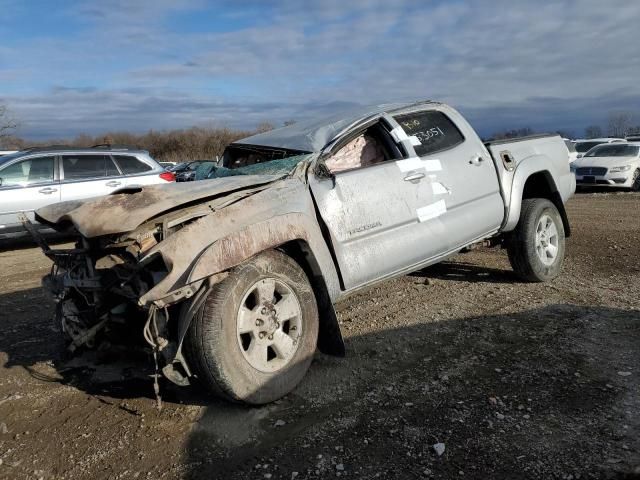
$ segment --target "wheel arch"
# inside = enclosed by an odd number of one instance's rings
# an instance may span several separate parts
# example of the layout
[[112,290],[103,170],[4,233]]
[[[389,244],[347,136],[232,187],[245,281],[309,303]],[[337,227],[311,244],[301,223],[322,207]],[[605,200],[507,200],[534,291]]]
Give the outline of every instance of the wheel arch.
[[[302,216],[293,214],[281,217],[278,222],[270,221],[248,227],[215,241],[201,253],[192,266],[187,283],[191,283],[213,277],[228,270],[261,253],[270,250],[280,250],[299,264],[309,279],[318,305],[319,323],[318,347],[322,353],[340,356],[345,356],[345,346],[332,300],[335,296],[335,288],[339,285],[330,254],[319,232],[315,233]],[[195,311],[187,305],[183,308],[183,312],[191,311],[191,315],[181,315],[180,322],[178,344],[181,345]],[[210,288],[210,282],[204,288]]]
[[337,317],[322,270],[313,251],[304,239],[296,239],[284,243],[277,248],[290,257],[300,265],[308,277],[314,292],[318,306],[319,319],[318,348],[322,353],[343,357],[345,353],[345,346]]
[[504,227],[505,231],[513,230],[517,225],[520,215],[522,204],[522,200],[530,198],[545,198],[552,202],[560,214],[566,238],[571,236],[571,227],[562,197],[552,175],[548,169],[538,169],[540,170],[529,172],[518,171],[514,180],[510,206],[506,223]]

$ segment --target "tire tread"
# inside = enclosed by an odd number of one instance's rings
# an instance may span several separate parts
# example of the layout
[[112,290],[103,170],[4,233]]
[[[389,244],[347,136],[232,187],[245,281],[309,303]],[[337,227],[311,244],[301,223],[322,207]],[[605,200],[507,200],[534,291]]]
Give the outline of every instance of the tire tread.
[[[259,269],[256,265],[259,262],[267,262],[269,266],[274,272],[285,273],[292,277],[290,280],[298,285],[303,284],[305,289],[313,295],[313,291],[306,275],[299,265],[292,259],[281,252],[271,250],[252,258],[232,269],[229,275],[221,282],[213,286],[202,306],[195,314],[189,329],[186,342],[188,359],[197,375],[199,382],[213,394],[226,400],[239,403],[253,403],[257,404],[265,402],[240,398],[234,391],[232,387],[237,380],[229,377],[216,352],[212,350],[211,345],[225,346],[225,332],[222,324],[225,320],[221,314],[225,302],[232,293],[238,279],[255,275]],[[317,339],[317,307],[314,296],[311,317],[304,320],[309,322],[308,329],[313,338],[313,350]]]
[[[531,232],[531,228],[536,229],[534,224],[537,220],[536,210],[552,209],[558,220],[560,216],[555,205],[550,201],[543,198],[527,198],[522,200],[521,211],[519,221],[508,242],[507,249],[509,261],[515,273],[521,278],[526,281],[533,282],[544,282],[549,280],[554,277],[545,276],[534,269],[534,262],[539,261],[531,253],[535,248],[535,239]],[[559,261],[561,266],[564,254],[564,230],[561,221],[557,225],[558,233],[561,237],[562,246],[561,250],[558,254],[560,257]]]

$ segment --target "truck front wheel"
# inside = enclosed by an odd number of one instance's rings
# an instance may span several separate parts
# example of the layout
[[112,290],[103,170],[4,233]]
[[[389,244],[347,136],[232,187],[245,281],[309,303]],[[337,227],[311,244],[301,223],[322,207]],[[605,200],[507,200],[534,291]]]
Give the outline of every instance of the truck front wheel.
[[252,404],[265,404],[286,395],[302,380],[312,360],[318,336],[318,314],[315,296],[305,272],[293,259],[278,251],[267,251],[234,268],[222,282],[213,286],[203,306],[192,320],[187,341],[188,355],[200,381],[213,393],[229,400]]
[[565,233],[561,217],[555,205],[547,199],[533,198],[523,200],[519,222],[508,243],[508,254],[510,262],[516,274],[526,281],[537,282],[548,282],[559,275],[564,258],[565,250]]

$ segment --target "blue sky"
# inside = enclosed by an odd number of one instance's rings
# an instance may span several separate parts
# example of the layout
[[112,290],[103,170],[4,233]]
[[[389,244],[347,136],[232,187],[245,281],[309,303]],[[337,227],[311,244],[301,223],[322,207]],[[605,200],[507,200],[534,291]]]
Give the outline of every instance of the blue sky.
[[624,0],[494,1],[325,0],[293,1],[118,0],[82,1],[0,0],[0,98],[21,122],[19,134],[33,139],[55,138],[117,130],[139,131],[188,127],[194,125],[252,128],[262,121],[280,122],[327,114],[348,104],[367,104],[428,98],[448,102],[460,109],[485,136],[499,129],[529,126],[539,131],[566,129],[579,135],[587,124],[605,124],[609,111],[630,110],[640,125],[640,2]]

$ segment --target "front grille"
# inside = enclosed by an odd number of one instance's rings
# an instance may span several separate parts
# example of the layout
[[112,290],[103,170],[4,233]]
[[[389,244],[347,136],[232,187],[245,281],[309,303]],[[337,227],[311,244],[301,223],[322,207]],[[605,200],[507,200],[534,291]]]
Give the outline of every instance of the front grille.
[[607,172],[607,168],[603,167],[582,167],[576,169],[576,174],[582,176],[588,175],[589,176],[593,175],[594,176],[602,176],[606,174]]

